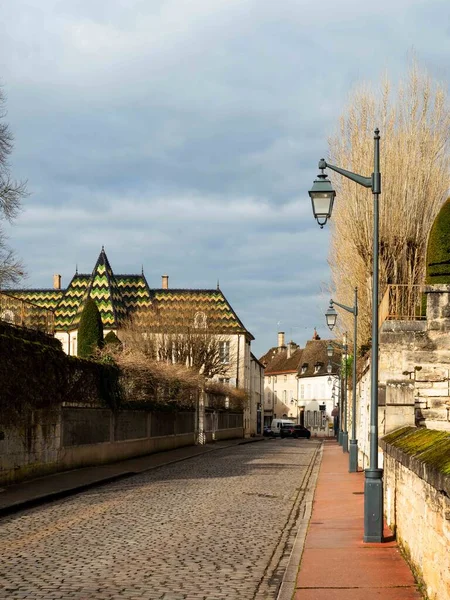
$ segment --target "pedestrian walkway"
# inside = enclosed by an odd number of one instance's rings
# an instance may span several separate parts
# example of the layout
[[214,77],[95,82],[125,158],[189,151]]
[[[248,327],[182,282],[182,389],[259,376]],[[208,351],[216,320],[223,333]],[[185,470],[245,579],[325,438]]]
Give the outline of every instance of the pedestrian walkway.
[[204,445],[188,446],[144,456],[137,457],[110,464],[100,465],[61,472],[5,487],[0,490],[0,516],[9,514],[50,501],[77,493],[98,485],[102,485],[158,467],[187,459],[223,448],[241,444],[259,441],[265,438],[256,438],[225,440]]
[[326,440],[323,447],[323,456],[318,478],[311,517],[297,575],[288,596],[298,600],[417,600],[422,598],[410,569],[400,552],[390,530],[386,526],[384,533],[385,543],[363,543],[364,516],[364,472],[348,473],[348,457],[335,440]]

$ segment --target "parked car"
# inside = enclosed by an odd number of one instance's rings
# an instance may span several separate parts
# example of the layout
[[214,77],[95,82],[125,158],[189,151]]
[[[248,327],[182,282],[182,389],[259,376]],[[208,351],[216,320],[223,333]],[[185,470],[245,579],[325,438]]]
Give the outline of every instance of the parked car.
[[309,439],[311,436],[310,430],[305,427],[301,425],[283,425],[280,430],[280,437],[285,438],[285,437],[300,438],[300,437]]
[[283,418],[276,418],[272,420],[271,425],[271,430],[273,434],[273,435],[278,436],[280,435],[281,428],[285,426],[291,425],[292,426],[296,424],[291,420]]
[[263,430],[263,436],[271,437],[275,436],[274,435],[270,426],[265,426]]

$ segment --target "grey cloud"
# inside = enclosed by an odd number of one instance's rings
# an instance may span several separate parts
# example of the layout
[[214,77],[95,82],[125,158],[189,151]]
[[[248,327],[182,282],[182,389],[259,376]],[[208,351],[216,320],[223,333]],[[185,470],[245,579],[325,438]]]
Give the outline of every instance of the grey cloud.
[[159,285],[159,276],[166,270],[175,286],[213,287],[218,277],[232,304],[257,339],[255,350],[259,354],[275,341],[276,323],[283,319],[285,329],[310,338],[314,325],[321,331],[325,299],[320,291],[328,279],[327,256],[328,232],[320,231],[312,218],[307,191],[317,173],[317,160],[327,152],[327,136],[333,132],[351,87],[360,79],[376,81],[387,67],[394,78],[404,70],[412,45],[431,72],[448,80],[448,3],[442,0],[382,0],[373,4],[352,0],[324,0],[319,7],[308,0],[190,0],[127,0],[14,0],[1,9],[9,27],[0,42],[0,75],[8,95],[8,120],[17,140],[12,165],[15,176],[28,179],[31,195],[16,226],[10,230],[11,242],[28,265],[30,286],[50,286],[52,273],[59,270],[67,283],[78,261],[80,270],[90,271],[103,243],[116,272],[138,272],[143,262],[151,285]]

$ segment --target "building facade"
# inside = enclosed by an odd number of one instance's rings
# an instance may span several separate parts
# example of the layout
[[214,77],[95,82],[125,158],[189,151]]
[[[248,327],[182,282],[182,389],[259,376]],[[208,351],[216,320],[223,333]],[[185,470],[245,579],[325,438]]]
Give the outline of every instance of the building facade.
[[[322,437],[328,437],[333,435],[333,409],[338,405],[342,392],[342,383],[338,371],[341,364],[342,351],[335,340],[323,340],[314,332],[313,340],[308,340],[303,351],[297,374],[299,422],[309,428],[313,436]],[[334,347],[333,354],[330,359],[327,354],[327,348],[330,344]]]
[[302,355],[302,351],[297,344],[291,341],[286,345],[284,332],[278,332],[278,345],[272,348],[260,358],[260,362],[265,366],[264,377],[264,426],[270,426],[272,419],[285,417],[299,423],[297,374]]

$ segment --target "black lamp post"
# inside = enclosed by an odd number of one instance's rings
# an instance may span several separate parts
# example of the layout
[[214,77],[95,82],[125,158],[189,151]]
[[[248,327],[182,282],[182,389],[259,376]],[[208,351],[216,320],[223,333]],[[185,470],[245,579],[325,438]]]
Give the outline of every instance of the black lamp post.
[[[347,368],[348,349],[346,337],[344,333],[343,344],[336,342],[330,343],[327,347],[327,355],[330,359],[333,354],[334,348],[341,348],[344,352],[344,365],[341,364],[341,375],[343,387],[341,397],[340,412],[338,442],[342,447],[343,452],[348,452],[348,441],[347,418],[348,407],[347,396]],[[335,315],[333,326],[335,325],[337,314],[330,302],[330,306],[326,314],[327,316],[327,321],[332,310]],[[331,367],[331,362],[328,363]]]
[[373,196],[373,258],[372,281],[372,342],[371,377],[370,434],[370,466],[365,471],[364,502],[364,542],[381,542],[383,538],[383,470],[378,467],[378,302],[379,268],[379,196],[381,192],[380,157],[380,139],[379,130],[375,128],[374,143],[374,169],[371,177],[365,177],[327,163],[323,158],[319,162],[319,169],[322,171],[309,193],[312,201],[314,215],[321,228],[331,216],[335,195],[333,188],[323,171],[327,167],[361,185],[372,190]]
[[350,440],[349,455],[349,472],[357,472],[358,468],[358,443],[356,437],[356,366],[357,344],[357,326],[358,304],[358,298],[357,289],[355,286],[354,307],[349,307],[338,302],[330,300],[330,306],[326,313],[327,323],[330,309],[334,310],[333,306],[336,305],[354,315],[354,328],[353,361],[353,374],[352,397],[352,436]]

